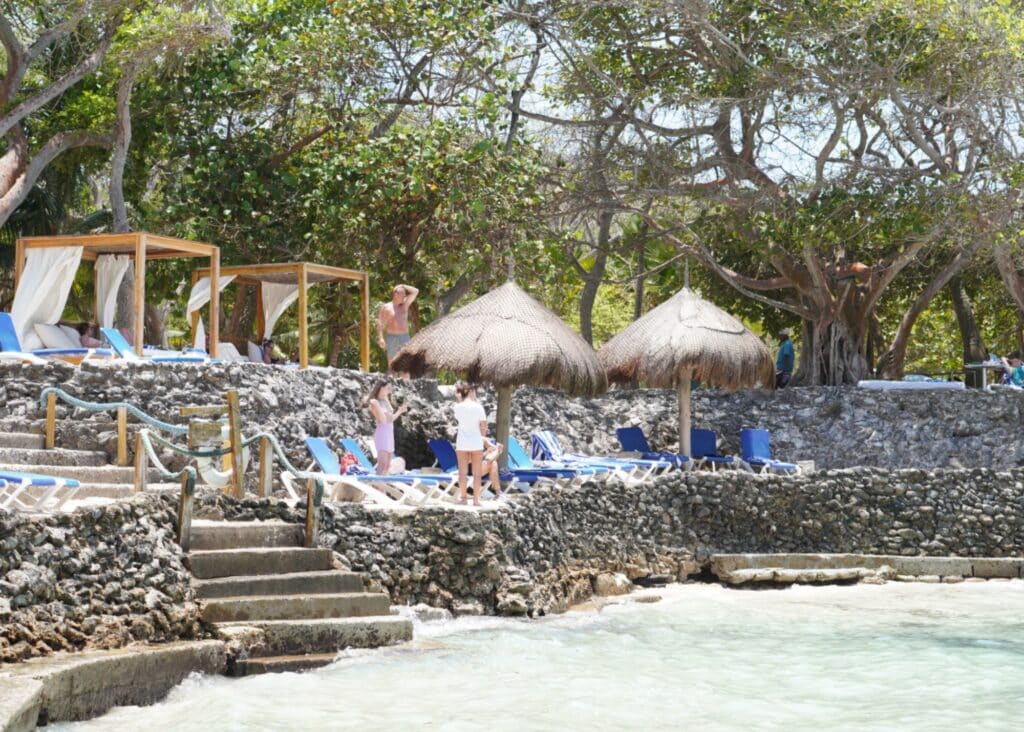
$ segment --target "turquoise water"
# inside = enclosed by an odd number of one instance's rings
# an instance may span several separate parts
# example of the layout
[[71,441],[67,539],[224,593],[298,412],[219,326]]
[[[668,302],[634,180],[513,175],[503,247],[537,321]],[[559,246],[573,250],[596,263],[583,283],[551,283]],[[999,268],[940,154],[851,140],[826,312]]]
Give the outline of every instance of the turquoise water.
[[671,730],[1012,730],[1024,725],[1024,581],[952,585],[900,584],[847,587],[802,587],[773,591],[737,591],[711,585],[678,586],[657,591],[663,601],[651,605],[633,602],[536,621],[473,619],[417,624],[415,642],[397,649],[343,654],[334,665],[311,673],[270,675],[237,680],[193,677],[174,690],[165,702],[148,708],[120,708],[93,722],[50,727],[63,730],[219,731],[224,730]]

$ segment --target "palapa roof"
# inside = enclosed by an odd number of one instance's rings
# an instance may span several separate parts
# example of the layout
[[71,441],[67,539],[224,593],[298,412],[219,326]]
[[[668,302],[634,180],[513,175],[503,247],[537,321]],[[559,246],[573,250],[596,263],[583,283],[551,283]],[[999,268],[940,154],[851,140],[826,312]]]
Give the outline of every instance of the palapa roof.
[[556,315],[531,297],[515,283],[510,281],[463,307],[441,318],[419,332],[402,348],[390,363],[394,371],[420,376],[430,369],[446,370],[466,375],[467,380],[488,382],[498,386],[534,385],[555,387],[577,395],[590,395],[603,391],[607,384],[603,370],[592,347]]
[[767,387],[773,383],[774,367],[770,351],[764,343],[738,320],[686,288],[632,323],[603,346],[598,355],[611,382],[641,381],[653,387],[670,388],[678,386],[681,377],[690,378],[731,389],[762,385]]

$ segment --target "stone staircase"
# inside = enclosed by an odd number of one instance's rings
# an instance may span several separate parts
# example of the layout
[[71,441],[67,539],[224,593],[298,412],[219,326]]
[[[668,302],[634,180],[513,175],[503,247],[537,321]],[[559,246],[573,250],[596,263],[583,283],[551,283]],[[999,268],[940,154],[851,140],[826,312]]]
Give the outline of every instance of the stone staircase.
[[[0,470],[37,473],[77,480],[81,484],[72,497],[64,506],[66,510],[96,502],[127,497],[134,493],[134,468],[110,465],[107,454],[99,450],[84,450],[59,447],[49,450],[45,450],[42,422],[31,422],[19,426],[6,420],[0,426]],[[179,490],[179,486],[173,483],[161,484],[159,472],[149,470],[147,490]],[[45,489],[28,488],[29,493],[41,494]]]
[[231,643],[234,657],[229,664],[229,673],[235,677],[268,672],[305,670],[327,665],[345,648],[372,648],[411,640],[412,622],[391,614],[389,597],[383,593],[365,592],[360,575],[336,569],[330,549],[303,547],[304,526],[279,522],[234,522],[197,520],[192,523],[191,550],[186,559],[194,578],[193,585],[200,603],[202,620],[212,625],[219,637]]

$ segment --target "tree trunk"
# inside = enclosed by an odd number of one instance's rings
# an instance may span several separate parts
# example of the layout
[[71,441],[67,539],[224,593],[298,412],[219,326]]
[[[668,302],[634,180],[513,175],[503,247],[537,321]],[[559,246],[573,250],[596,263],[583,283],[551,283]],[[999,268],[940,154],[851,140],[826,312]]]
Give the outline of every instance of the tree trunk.
[[601,211],[599,215],[599,226],[597,246],[594,264],[584,278],[584,284],[580,298],[580,324],[581,334],[588,344],[593,345],[593,309],[599,289],[604,277],[607,260],[613,214],[611,211]]
[[803,330],[804,336],[800,354],[800,370],[794,375],[792,383],[799,385],[835,385],[855,384],[869,375],[870,369],[861,347],[861,338],[851,326],[837,320],[827,324],[805,322]]
[[[978,326],[972,304],[960,277],[955,275],[947,286],[951,297],[961,336],[963,357],[964,363],[979,362],[986,360],[987,356],[987,351]],[[970,386],[980,389],[981,383],[980,372],[975,369],[966,374],[965,382]]]
[[984,241],[983,237],[979,237],[967,247],[957,252],[947,264],[935,277],[904,314],[893,340],[889,347],[879,358],[876,371],[882,379],[900,379],[904,376],[906,351],[914,324],[940,290],[964,268]]

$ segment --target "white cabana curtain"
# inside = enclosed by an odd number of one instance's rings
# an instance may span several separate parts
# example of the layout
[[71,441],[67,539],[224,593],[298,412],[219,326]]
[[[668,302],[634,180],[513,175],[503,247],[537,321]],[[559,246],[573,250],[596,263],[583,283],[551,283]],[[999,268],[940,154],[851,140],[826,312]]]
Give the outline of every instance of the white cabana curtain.
[[128,270],[132,265],[133,258],[129,256],[102,255],[98,257],[95,266],[95,284],[97,301],[99,308],[97,315],[100,327],[110,328],[114,326],[118,291],[123,280]]
[[[210,277],[203,277],[196,282],[192,289],[186,309],[186,318],[190,323],[192,313],[197,311],[210,301],[212,295]],[[193,346],[199,348],[205,348],[205,329],[201,317],[193,335]],[[225,275],[218,278],[218,292],[220,292],[235,279],[235,275]]]
[[262,296],[262,304],[265,322],[262,338],[266,339],[271,337],[276,324],[288,307],[297,300],[299,291],[298,285],[269,283],[263,282],[261,286]]
[[[37,323],[48,324],[56,323],[61,317],[83,253],[83,247],[45,247],[27,249],[24,269],[20,278],[10,313],[23,346],[36,338],[32,326]],[[34,338],[29,339],[30,332]]]

